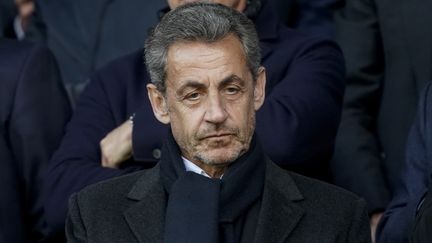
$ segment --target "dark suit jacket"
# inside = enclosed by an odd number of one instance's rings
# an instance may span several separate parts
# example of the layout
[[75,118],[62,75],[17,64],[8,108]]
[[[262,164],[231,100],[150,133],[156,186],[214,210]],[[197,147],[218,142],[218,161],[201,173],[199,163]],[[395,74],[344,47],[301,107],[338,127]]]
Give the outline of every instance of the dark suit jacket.
[[16,38],[15,32],[13,24],[14,24],[14,18],[18,15],[14,0],[0,0],[0,37],[12,38]]
[[46,166],[53,152],[57,148],[63,133],[64,126],[69,117],[71,111],[64,88],[61,83],[54,59],[50,52],[45,48],[27,43],[20,43],[10,40],[0,39],[0,192],[0,242],[34,242],[41,237],[43,226],[42,214],[43,210],[43,202],[41,198],[41,182],[44,176]]
[[335,180],[336,184],[344,187],[365,198],[371,211],[384,209],[400,178],[400,173],[404,157],[406,138],[414,116],[418,97],[426,82],[431,79],[432,61],[432,29],[428,27],[432,21],[432,16],[429,11],[432,7],[432,2],[416,0],[409,1],[399,0],[348,0],[344,11],[340,14],[337,22],[338,32],[338,40],[345,54],[348,78],[342,119],[336,144],[334,162]]
[[26,35],[26,39],[46,44],[52,51],[58,61],[62,77],[69,91],[76,97],[82,90],[90,74],[98,68],[104,65],[109,61],[142,47],[148,31],[158,20],[157,11],[167,3],[163,0],[98,0],[94,1],[84,0],[35,0],[36,7],[35,14],[30,23]]
[[[47,217],[55,232],[63,229],[67,206],[67,200],[71,194],[93,183],[154,165],[160,157],[160,149],[167,130],[154,116],[147,95],[146,85],[150,80],[143,64],[143,49],[112,62],[96,73],[77,105],[74,116],[68,126],[66,134],[59,149],[53,157],[46,187],[51,193],[46,201]],[[342,56],[337,46],[332,42],[316,38],[310,38],[279,25],[276,17],[265,5],[255,21],[262,50],[262,61],[267,71],[266,101],[257,114],[257,132],[261,139],[264,149],[272,160],[282,165],[311,176],[322,178],[327,176],[328,163],[333,151],[333,144],[339,119],[344,87],[343,76],[344,72]],[[121,170],[102,168],[101,163],[99,143],[104,136],[125,121],[132,113],[136,113],[133,131],[133,147],[134,161],[129,161]]]
[[334,20],[333,19],[334,10],[338,8],[341,4],[342,0],[269,0],[274,2],[280,17],[281,21],[290,27],[313,36],[319,36],[329,38],[334,38],[335,32]]
[[[283,170],[268,160],[267,165],[264,189],[254,242],[258,243],[277,242],[309,243],[342,242],[359,243],[370,242],[370,233],[365,202],[354,195],[336,187]],[[166,203],[166,195],[160,180],[159,165],[152,169],[143,171],[97,184],[89,187],[71,197],[69,214],[66,224],[66,231],[69,242],[147,242],[152,243],[163,242],[163,237]]]
[[386,210],[378,228],[377,235],[379,242],[398,243],[407,242],[411,232],[415,219],[417,208],[422,198],[428,190],[428,185],[430,181],[432,173],[432,83],[429,83],[422,94],[419,102],[416,119],[409,136],[407,144],[406,157],[403,167],[402,177],[398,185],[395,189],[395,194]]

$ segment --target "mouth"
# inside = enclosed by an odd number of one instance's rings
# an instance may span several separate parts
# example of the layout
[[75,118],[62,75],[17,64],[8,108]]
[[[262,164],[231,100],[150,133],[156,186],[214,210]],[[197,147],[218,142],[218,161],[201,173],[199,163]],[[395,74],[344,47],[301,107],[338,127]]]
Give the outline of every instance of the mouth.
[[234,135],[233,133],[219,133],[217,134],[210,134],[203,137],[202,140],[207,139],[216,139],[228,137]]

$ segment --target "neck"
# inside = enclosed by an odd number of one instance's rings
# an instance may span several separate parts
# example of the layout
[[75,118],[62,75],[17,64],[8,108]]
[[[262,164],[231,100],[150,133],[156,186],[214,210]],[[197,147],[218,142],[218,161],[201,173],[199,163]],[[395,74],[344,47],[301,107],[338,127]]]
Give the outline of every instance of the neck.
[[212,178],[215,178],[220,179],[226,171],[230,163],[212,164],[205,163],[201,161],[197,160],[192,160],[186,157],[183,158],[185,158],[189,161],[197,166],[201,169],[209,176]]
[[222,176],[225,172],[228,167],[228,164],[213,166],[215,165],[200,164],[199,166],[197,163],[197,167],[198,166],[204,171],[212,178],[221,178]]

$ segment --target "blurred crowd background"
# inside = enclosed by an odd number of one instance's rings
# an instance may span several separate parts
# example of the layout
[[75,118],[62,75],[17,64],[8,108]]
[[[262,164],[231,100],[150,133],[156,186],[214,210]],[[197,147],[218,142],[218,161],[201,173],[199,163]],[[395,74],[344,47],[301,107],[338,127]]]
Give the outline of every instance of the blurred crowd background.
[[[297,150],[282,158],[281,166],[344,188],[364,198],[368,202],[373,242],[407,242],[414,232],[427,232],[427,228],[419,228],[418,224],[424,221],[419,215],[426,199],[432,171],[427,124],[428,83],[432,75],[432,18],[429,12],[432,2],[419,0],[243,0],[247,2],[245,13],[256,23],[262,47],[271,46],[269,53],[282,53],[275,44],[281,41],[279,36],[271,36],[271,29],[264,22],[276,21],[276,28],[293,29],[303,37],[287,41],[286,46],[295,41],[307,43],[288,56],[279,55],[277,60],[295,60],[280,69],[276,60],[266,70],[281,70],[280,76],[296,80],[271,91],[283,94],[273,101],[283,104],[280,112],[287,115],[285,119],[295,121],[293,130],[302,129],[312,134],[293,132],[282,138],[292,140],[287,151]],[[137,166],[138,156],[135,152],[135,134],[130,134],[134,143],[134,155],[118,168],[104,168],[104,172],[94,170],[85,161],[96,161],[98,167],[104,167],[100,162],[104,154],[99,146],[102,138],[125,122],[129,116],[138,113],[135,122],[151,123],[148,117],[139,118],[140,107],[129,99],[146,98],[146,93],[130,88],[127,80],[144,78],[145,69],[141,54],[145,39],[151,29],[169,9],[166,0],[0,0],[0,242],[61,242],[63,238],[64,217],[68,196],[86,185],[153,165]],[[339,54],[320,55],[319,49],[329,45],[342,54],[344,59],[334,67],[324,66]],[[311,60],[342,76],[323,70],[316,74],[313,82],[301,84],[304,76],[316,72],[306,64]],[[151,158],[160,159],[159,140],[144,143]],[[303,91],[304,101],[279,89]],[[283,131],[283,124],[278,124],[269,135]],[[112,78],[120,81],[109,86],[111,81],[104,81]],[[92,116],[97,112],[104,112],[105,116]],[[302,70],[295,65],[303,61]],[[74,169],[78,165],[86,174]],[[83,181],[63,178],[85,178]],[[327,116],[317,114],[328,111]],[[262,60],[266,64],[266,53]],[[308,148],[301,152],[297,148]]]

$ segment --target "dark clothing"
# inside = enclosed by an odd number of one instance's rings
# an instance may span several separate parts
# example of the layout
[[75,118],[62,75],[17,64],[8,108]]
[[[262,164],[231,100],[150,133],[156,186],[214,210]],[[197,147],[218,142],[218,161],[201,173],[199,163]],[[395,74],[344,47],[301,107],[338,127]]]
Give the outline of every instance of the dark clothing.
[[317,36],[329,38],[334,38],[335,32],[334,20],[333,18],[334,12],[341,4],[342,0],[268,0],[274,2],[281,20],[281,21],[290,27],[313,36]]
[[0,0],[0,37],[12,38],[16,38],[14,27],[14,18],[16,17],[18,13],[15,4],[14,0]]
[[163,241],[181,243],[202,242],[204,238],[206,243],[215,243],[222,242],[229,243],[252,242],[255,231],[259,213],[259,206],[263,190],[265,171],[264,162],[266,158],[255,135],[252,141],[248,151],[231,164],[220,179],[208,178],[193,172],[187,172],[179,148],[171,134],[170,134],[163,147],[162,156],[160,163],[160,174],[161,182],[167,194],[167,203]]
[[[432,193],[428,192],[423,201],[422,202],[421,206],[418,211],[412,234],[410,238],[410,242],[413,243],[430,243],[431,239],[432,225]],[[432,188],[430,184],[428,189]]]
[[[270,242],[291,242],[295,243],[308,242],[336,242],[365,243],[370,242],[370,232],[365,202],[353,194],[328,184],[285,171],[267,159],[260,162],[265,164],[265,178],[260,210],[253,242],[259,243]],[[163,242],[164,229],[167,204],[167,195],[161,182],[160,165],[156,167],[93,185],[72,196],[70,200],[69,213],[66,223],[66,234],[69,242],[131,242],[152,243]],[[193,229],[187,233],[194,234],[203,234]],[[232,200],[242,198],[242,193],[238,193]],[[205,238],[199,242],[211,242],[211,239]]]
[[0,176],[0,242],[35,242],[41,239],[44,226],[42,217],[43,213],[43,202],[41,197],[42,189],[42,182],[47,164],[52,154],[59,144],[63,133],[64,126],[69,118],[71,111],[67,97],[61,82],[56,64],[50,52],[45,48],[27,43],[13,41],[0,38]]
[[347,70],[347,86],[341,123],[337,137],[333,165],[335,183],[365,198],[371,212],[384,210],[401,177],[400,173],[403,165],[406,139],[415,114],[415,109],[420,92],[431,77],[432,57],[432,29],[428,27],[432,21],[432,16],[429,12],[432,7],[432,2],[416,0],[411,1],[397,0],[348,0],[345,9],[339,14],[336,22],[338,31],[337,39],[345,55]]
[[[257,114],[256,132],[260,137],[265,152],[278,164],[305,174],[325,179],[328,171],[328,160],[332,157],[334,139],[338,125],[344,87],[344,70],[342,56],[337,46],[332,42],[316,38],[309,38],[278,24],[270,9],[265,5],[255,20],[263,56],[262,62],[267,71],[266,101]],[[161,124],[154,116],[147,94],[146,85],[150,80],[143,64],[143,49],[115,61],[96,73],[77,105],[75,114],[68,126],[66,134],[59,149],[53,158],[46,187],[51,193],[46,203],[47,215],[50,224],[58,231],[63,230],[67,207],[67,200],[71,194],[93,183],[144,168],[153,166],[160,157],[162,140],[166,135],[167,127]],[[132,139],[134,160],[128,161],[120,170],[103,168],[100,164],[101,159],[99,143],[104,136],[121,124],[133,113],[136,113],[133,130]]]
[[150,27],[157,23],[158,19],[157,10],[166,5],[166,1],[160,0],[99,0],[95,1],[83,0],[37,0],[35,4],[35,12],[29,24],[26,35],[27,40],[45,43],[52,51],[58,62],[63,80],[74,99],[79,95],[87,82],[90,74],[100,67],[112,60],[142,47]]
[[432,83],[429,83],[421,96],[418,107],[416,120],[412,128],[408,139],[406,151],[407,156],[404,165],[401,179],[398,186],[395,189],[395,195],[386,210],[377,230],[377,236],[378,242],[398,243],[407,242],[415,220],[416,211],[421,199],[427,191],[427,187],[430,180],[430,175],[432,175],[432,159],[431,155],[432,147]]

